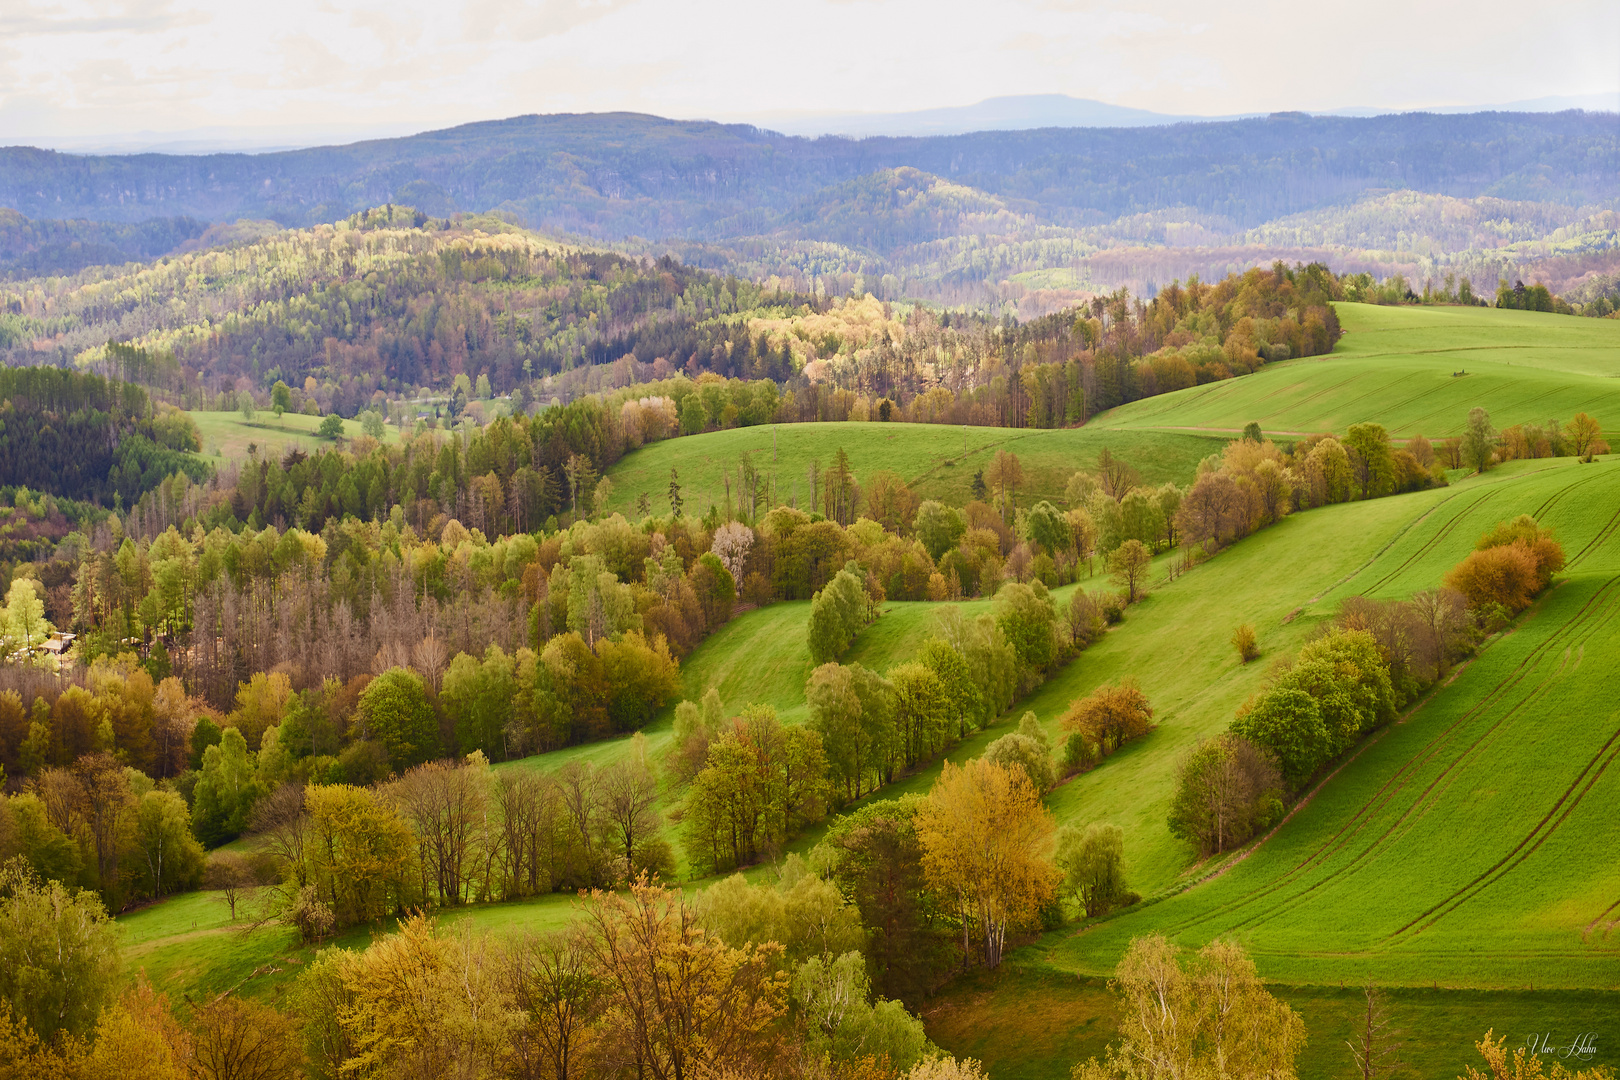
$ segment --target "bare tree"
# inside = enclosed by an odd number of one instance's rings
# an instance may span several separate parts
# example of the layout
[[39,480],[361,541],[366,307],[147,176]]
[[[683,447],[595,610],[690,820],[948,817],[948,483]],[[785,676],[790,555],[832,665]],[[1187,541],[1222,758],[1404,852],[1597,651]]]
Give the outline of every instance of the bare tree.
[[653,808],[657,798],[657,782],[653,771],[646,761],[644,752],[629,759],[618,762],[602,771],[599,777],[602,807],[606,817],[610,820],[624,860],[624,874],[627,880],[634,878],[638,868],[636,857],[638,845],[658,829],[659,819]]
[[528,771],[513,771],[501,775],[495,789],[502,826],[502,840],[499,853],[503,895],[507,897],[538,894],[553,889],[556,879],[556,852],[559,842],[559,828],[565,813],[559,785],[549,775]]
[[523,938],[507,955],[506,984],[513,1002],[528,1021],[513,1033],[511,1047],[517,1076],[529,1080],[564,1080],[579,1073],[578,1060],[587,1027],[600,1012],[603,984],[595,973],[577,930]]
[[1352,1038],[1346,1042],[1354,1060],[1358,1076],[1365,1080],[1376,1080],[1403,1072],[1406,1066],[1400,1059],[1402,1044],[1400,1037],[1401,1031],[1392,1027],[1386,997],[1381,989],[1370,984],[1364,987],[1365,1005],[1363,1016]]
[[471,885],[483,853],[488,803],[483,770],[452,762],[432,762],[411,770],[388,789],[413,827],[420,848],[424,890],[435,888],[439,905],[458,905],[473,892]]
[[431,632],[411,649],[412,665],[433,687],[436,693],[440,688],[443,674],[448,659],[446,645],[435,632]]

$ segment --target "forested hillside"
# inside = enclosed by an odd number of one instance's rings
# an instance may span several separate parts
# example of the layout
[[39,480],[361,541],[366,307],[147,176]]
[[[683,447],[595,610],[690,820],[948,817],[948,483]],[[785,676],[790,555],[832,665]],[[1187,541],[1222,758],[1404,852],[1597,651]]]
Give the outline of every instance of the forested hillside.
[[73,499],[129,505],[171,475],[184,474],[197,481],[209,473],[208,467],[185,452],[201,450],[194,423],[173,406],[154,406],[140,387],[95,376],[44,368],[0,369],[0,484],[35,488]]
[[[1123,291],[1020,325],[987,316],[900,309],[872,298],[800,295],[684,267],[673,259],[649,260],[563,246],[494,218],[436,220],[406,208],[383,207],[341,222],[117,270],[95,270],[1,289],[0,342],[12,363],[81,365],[139,383],[193,409],[233,410],[246,401],[259,408],[353,415],[368,410],[412,427],[423,396],[433,397],[431,421],[523,412],[589,391],[622,390],[648,409],[636,441],[715,428],[849,417],[1043,428],[1078,422],[1122,402],[1250,372],[1267,361],[1328,352],[1339,337],[1332,305],[1347,285],[1320,265],[1254,271],[1212,283],[1169,287],[1147,303]],[[729,413],[723,401],[682,413],[694,379],[705,374],[774,384],[756,409],[748,387]]]
[[[1592,216],[1615,209],[1616,122],[1612,115],[1558,114],[1405,115],[1360,119],[1281,114],[1261,119],[1130,129],[1050,129],[923,138],[802,139],[749,128],[627,114],[530,116],[470,125],[405,138],[261,155],[96,157],[18,148],[0,149],[0,204],[40,221],[15,228],[11,272],[50,272],[148,254],[158,234],[186,235],[191,220],[221,223],[253,218],[295,227],[336,220],[370,206],[404,203],[436,217],[496,210],[543,231],[587,238],[758,279],[777,274],[791,289],[1010,307],[1026,315],[1045,313],[1083,293],[1126,285],[1143,292],[1194,272],[1213,277],[1299,252],[1305,260],[1336,254],[1335,269],[1425,275],[1452,267],[1475,276],[1521,275],[1544,258],[1612,251],[1615,226]],[[1108,252],[1136,249],[1182,253],[1174,268],[1108,258]],[[94,222],[142,223],[144,239]]]

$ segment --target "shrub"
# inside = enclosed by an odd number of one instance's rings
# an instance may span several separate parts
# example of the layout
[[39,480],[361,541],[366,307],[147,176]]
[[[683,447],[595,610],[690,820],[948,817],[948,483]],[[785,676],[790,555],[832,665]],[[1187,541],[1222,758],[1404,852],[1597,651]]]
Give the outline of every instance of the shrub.
[[1303,647],[1294,665],[1242,708],[1231,729],[1271,753],[1289,784],[1297,786],[1310,778],[1321,765],[1350,747],[1360,735],[1395,717],[1395,697],[1388,666],[1373,636],[1364,630],[1338,630]]
[[1246,664],[1258,658],[1260,653],[1254,628],[1249,623],[1240,625],[1234,632],[1231,640],[1239,655],[1242,662]]
[[1515,614],[1528,607],[1535,594],[1539,592],[1540,576],[1538,561],[1528,546],[1520,543],[1473,551],[1445,576],[1445,585],[1466,596],[1470,608],[1480,611],[1496,604]]
[[1075,731],[1068,734],[1063,743],[1061,753],[1061,760],[1065,775],[1091,768],[1100,760],[1101,755],[1097,747],[1087,739],[1083,733]]
[[1101,603],[1078,587],[1071,596],[1068,612],[1071,640],[1077,648],[1084,648],[1097,640],[1105,633],[1109,621],[1105,615]]
[[1122,594],[1103,594],[1099,599],[1101,613],[1107,625],[1116,625],[1122,622],[1125,616],[1126,600]]

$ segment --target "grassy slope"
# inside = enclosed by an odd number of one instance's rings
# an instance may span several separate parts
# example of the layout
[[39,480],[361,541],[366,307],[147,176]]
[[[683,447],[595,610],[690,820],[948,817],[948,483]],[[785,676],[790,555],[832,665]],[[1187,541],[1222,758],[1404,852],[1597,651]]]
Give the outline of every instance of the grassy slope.
[[[281,457],[290,449],[297,448],[309,452],[323,445],[330,446],[331,442],[315,434],[323,417],[287,413],[278,419],[272,412],[259,412],[252,421],[245,420],[239,412],[191,412],[191,416],[198,426],[203,448],[202,456],[211,460],[217,459],[237,460],[246,458],[249,444],[254,443],[268,456]],[[358,420],[344,420],[344,437],[353,438],[362,434]],[[387,429],[386,441],[398,441],[398,427],[390,425]]]
[[[921,1012],[932,1040],[953,1053],[985,1061],[993,1080],[1068,1080],[1072,1064],[1103,1053],[1115,1036],[1116,1006],[1104,979],[1010,964],[995,974],[978,973],[959,980]],[[1390,1017],[1404,1044],[1400,1054],[1410,1080],[1455,1080],[1465,1064],[1482,1065],[1473,1045],[1491,1028],[1517,1047],[1530,1032],[1543,1032],[1563,1046],[1581,1032],[1598,1032],[1596,1064],[1620,1065],[1620,1044],[1602,1035],[1613,1031],[1615,1015],[1620,1015],[1620,993],[1586,990],[1483,991],[1442,988],[1397,988],[1386,992]],[[1303,1017],[1308,1038],[1297,1062],[1299,1076],[1311,1079],[1356,1076],[1346,1043],[1352,1036],[1365,1004],[1360,987],[1348,982],[1343,986],[1274,986],[1270,989]]]
[[1620,850],[1620,824],[1611,811],[1620,801],[1620,713],[1613,704],[1620,692],[1620,544],[1620,462],[1546,468],[1476,482],[1417,523],[1378,561],[1336,591],[1400,594],[1429,583],[1492,521],[1516,512],[1533,512],[1559,531],[1571,559],[1565,579],[1518,625],[1415,711],[1370,742],[1276,836],[1219,879],[1066,941],[1053,951],[1060,967],[1096,973],[1108,970],[1131,935],[1158,928],[1192,944],[1229,932],[1244,937],[1267,976],[1301,984],[1343,978],[1412,985],[1434,982],[1481,987],[1551,986],[1620,988],[1620,866],[1596,853]]
[[1422,433],[1432,438],[1459,433],[1472,406],[1487,407],[1496,425],[1566,419],[1583,410],[1597,416],[1611,434],[1620,427],[1620,322],[1479,308],[1401,307],[1337,304],[1341,322],[1348,332],[1331,355],[1271,365],[1253,376],[1210,384],[1131,403],[1093,420],[1087,429],[1235,432],[1253,420],[1269,432],[1300,434],[1321,431],[1343,432],[1351,423],[1380,422],[1399,438]]
[[1187,483],[1200,459],[1219,450],[1222,442],[1186,433],[1120,433],[1091,426],[1071,429],[1039,430],[967,427],[923,424],[871,423],[788,424],[737,429],[657,442],[627,455],[608,472],[615,485],[611,507],[630,515],[639,494],[647,493],[655,510],[665,508],[671,466],[678,468],[688,512],[703,513],[710,504],[724,505],[723,472],[735,469],[745,451],[752,454],[757,471],[776,475],[776,497],[784,503],[794,496],[801,507],[809,502],[808,468],[814,459],[829,465],[839,448],[845,449],[861,482],[883,468],[900,473],[921,496],[962,506],[971,498],[971,478],[1003,448],[1018,454],[1026,480],[1018,502],[1025,506],[1040,498],[1059,500],[1073,471],[1093,467],[1098,452],[1106,445],[1142,472],[1145,481]]

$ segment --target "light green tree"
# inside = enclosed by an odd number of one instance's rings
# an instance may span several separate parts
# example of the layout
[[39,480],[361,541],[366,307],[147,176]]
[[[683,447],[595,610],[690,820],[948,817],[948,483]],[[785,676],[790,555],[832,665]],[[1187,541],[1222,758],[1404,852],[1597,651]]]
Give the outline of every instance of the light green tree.
[[140,861],[140,891],[146,896],[157,897],[195,886],[200,877],[205,859],[203,849],[191,832],[189,812],[182,797],[172,791],[152,790],[142,795],[137,805],[132,842]]
[[1123,867],[1123,831],[1117,825],[1094,823],[1082,830],[1069,824],[1060,828],[1057,835],[1055,861],[1064,875],[1064,892],[1076,898],[1086,916],[1095,917],[1126,898],[1127,890]]
[[13,859],[0,867],[0,996],[41,1040],[54,1040],[59,1034],[86,1035],[116,992],[121,963],[118,932],[95,893],[69,888],[56,881],[41,881],[23,859]]
[[359,700],[359,714],[368,736],[382,742],[394,767],[401,770],[434,758],[440,753],[437,718],[420,675],[408,669],[395,667],[387,671],[369,683]]
[[256,755],[250,751],[240,729],[229,726],[223,729],[219,744],[205,748],[200,773],[194,793],[191,816],[193,832],[203,844],[212,847],[232,840],[244,830],[251,808],[263,791],[256,778]]
[[30,650],[44,642],[54,628],[44,616],[44,605],[38,594],[36,583],[25,578],[19,578],[12,582],[6,596],[4,631],[8,652],[20,649]]

